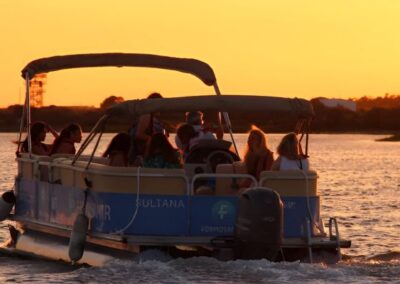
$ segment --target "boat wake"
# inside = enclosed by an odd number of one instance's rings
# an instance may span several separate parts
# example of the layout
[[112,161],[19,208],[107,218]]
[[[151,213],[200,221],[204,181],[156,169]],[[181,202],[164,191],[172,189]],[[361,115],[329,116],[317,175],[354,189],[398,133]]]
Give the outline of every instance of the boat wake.
[[296,262],[286,262],[276,263],[265,260],[239,260],[223,262],[207,257],[198,257],[186,259],[178,259],[166,260],[165,255],[159,254],[161,259],[143,260],[149,256],[153,257],[158,254],[153,251],[141,257],[141,261],[126,261],[116,260],[101,268],[87,268],[83,270],[72,272],[70,281],[88,282],[97,281],[101,279],[108,279],[115,283],[140,282],[151,283],[155,282],[168,283],[251,283],[307,283],[311,281],[318,281],[324,283],[369,283],[373,282],[386,283],[399,283],[400,265],[389,265],[385,262],[378,263],[344,262],[335,265],[311,264]]
[[392,263],[397,262],[399,265],[400,263],[400,251],[389,251],[391,252],[376,255],[369,258],[368,259],[368,260],[373,261],[384,262],[388,262]]
[[370,257],[346,257],[343,261],[333,265],[328,265],[320,263],[311,264],[298,262],[281,262],[277,263],[266,260],[249,260],[219,261],[213,258],[205,257],[196,257],[185,259],[173,259],[165,252],[155,249],[151,249],[143,252],[131,260],[114,259],[102,267],[74,267],[67,264],[47,262],[5,257],[0,257],[0,262],[12,262],[15,271],[15,266],[22,270],[32,271],[36,273],[21,273],[4,274],[2,280],[17,282],[21,280],[33,283],[42,283],[44,279],[48,282],[55,283],[171,283],[302,283],[316,282],[327,283],[336,283],[340,282],[351,283],[400,283],[400,252],[391,252]]

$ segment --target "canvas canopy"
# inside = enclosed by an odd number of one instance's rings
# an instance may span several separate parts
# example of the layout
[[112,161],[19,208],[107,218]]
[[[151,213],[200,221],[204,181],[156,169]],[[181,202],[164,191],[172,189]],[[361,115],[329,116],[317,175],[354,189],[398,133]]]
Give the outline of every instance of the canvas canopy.
[[111,116],[124,115],[131,115],[135,116],[157,112],[168,112],[203,111],[236,112],[278,113],[295,115],[302,118],[312,117],[314,113],[312,105],[309,101],[303,99],[262,96],[232,95],[224,95],[218,96],[215,95],[211,96],[197,96],[173,98],[146,99],[136,100],[129,100],[109,108],[106,113]]
[[37,74],[73,68],[96,67],[122,67],[126,66],[137,67],[145,67],[158,68],[178,71],[191,74],[199,78],[207,85],[212,86],[216,81],[216,77],[211,67],[207,64],[201,61],[195,59],[179,58],[155,55],[145,54],[108,53],[104,53],[100,54],[83,54],[59,56],[44,58],[32,61],[22,70],[22,76],[24,79],[27,73],[30,80]]

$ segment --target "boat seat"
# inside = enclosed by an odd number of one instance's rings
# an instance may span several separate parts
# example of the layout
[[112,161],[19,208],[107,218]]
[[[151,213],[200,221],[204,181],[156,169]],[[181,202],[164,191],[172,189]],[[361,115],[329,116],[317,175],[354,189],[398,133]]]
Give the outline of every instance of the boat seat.
[[[216,180],[216,184],[215,195],[234,195],[239,190],[236,186],[240,184],[243,179],[233,178],[225,178],[218,177]],[[245,163],[238,161],[231,164],[218,164],[216,168],[216,174],[247,174],[247,169]]]
[[183,195],[187,194],[188,190],[186,177],[183,169],[158,169],[150,168],[124,167],[113,167],[102,164],[95,163],[91,163],[88,170],[85,170],[87,162],[77,160],[74,166],[71,165],[71,161],[58,159],[53,162],[53,181],[59,180],[62,185],[80,188],[86,188],[84,178],[87,177],[92,183],[92,189],[97,192],[130,193],[137,193],[137,175],[139,172],[139,189],[141,194]]
[[[317,187],[317,173],[314,171],[288,170],[284,171],[265,171],[261,172],[260,177],[260,186],[270,188],[278,192],[280,196],[318,196]],[[308,183],[308,189],[306,188]]]

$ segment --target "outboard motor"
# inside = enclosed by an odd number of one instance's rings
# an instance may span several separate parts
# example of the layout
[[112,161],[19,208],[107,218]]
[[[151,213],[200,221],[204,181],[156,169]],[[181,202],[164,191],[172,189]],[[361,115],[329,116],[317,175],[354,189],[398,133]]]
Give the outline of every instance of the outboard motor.
[[272,261],[276,259],[280,251],[283,237],[283,204],[278,193],[270,189],[261,187],[259,188],[251,188],[245,191],[240,198],[235,230],[235,237],[237,244],[235,251],[235,257],[242,259],[258,259],[265,258]]
[[0,221],[2,221],[6,219],[9,215],[16,201],[16,199],[13,191],[7,191],[3,193],[0,199]]

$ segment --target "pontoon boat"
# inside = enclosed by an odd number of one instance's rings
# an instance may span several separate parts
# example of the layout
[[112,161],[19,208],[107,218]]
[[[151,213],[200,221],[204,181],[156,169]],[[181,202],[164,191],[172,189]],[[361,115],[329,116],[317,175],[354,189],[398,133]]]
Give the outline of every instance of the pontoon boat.
[[[29,94],[29,82],[37,74],[72,68],[112,66],[119,67],[127,66],[160,68],[180,71],[197,76],[207,85],[214,87],[216,95],[208,96],[131,100],[111,107],[97,123],[74,156],[38,156],[31,153],[19,153],[16,159],[18,166],[14,192],[16,198],[14,212],[9,214],[14,201],[10,192],[3,195],[0,211],[1,218],[15,222],[11,229],[12,241],[6,250],[18,253],[26,253],[48,258],[99,265],[115,257],[129,258],[149,248],[158,248],[178,257],[201,256],[211,256],[222,260],[267,258],[273,261],[304,260],[312,262],[320,252],[328,253],[330,263],[340,260],[341,248],[350,247],[350,241],[340,239],[336,218],[330,218],[326,233],[320,215],[320,199],[317,188],[317,173],[313,171],[264,171],[259,180],[248,174],[238,155],[228,114],[242,111],[295,116],[299,122],[296,130],[301,136],[306,154],[308,150],[309,123],[314,114],[312,105],[304,99],[255,96],[221,95],[214,73],[210,66],[198,60],[139,54],[110,53],[61,56],[39,59],[28,64],[21,72],[26,82],[26,99],[20,135],[25,127],[29,134],[31,121]],[[221,113],[220,121],[229,133],[234,151],[227,147],[230,143],[218,140],[200,144],[188,156],[182,169],[158,169],[135,167],[112,167],[107,165],[107,161],[95,154],[105,126],[111,117],[123,115],[135,117],[150,113],[198,111],[215,111]],[[251,179],[251,187],[239,194],[238,180]],[[207,194],[196,194],[197,187],[205,184],[212,184],[212,192]],[[91,155],[83,155],[83,151],[95,143]],[[31,142],[28,138],[28,145],[31,150]]]

